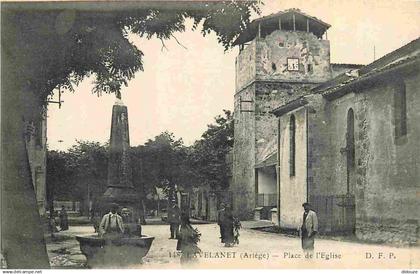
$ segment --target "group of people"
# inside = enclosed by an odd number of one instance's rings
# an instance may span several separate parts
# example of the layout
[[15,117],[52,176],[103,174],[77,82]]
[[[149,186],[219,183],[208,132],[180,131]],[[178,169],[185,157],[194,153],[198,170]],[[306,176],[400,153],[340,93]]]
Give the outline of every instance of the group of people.
[[125,207],[121,209],[121,215],[118,214],[118,210],[119,206],[116,204],[111,204],[110,208],[110,212],[104,215],[101,220],[99,224],[95,229],[101,237],[110,238],[120,237],[122,235],[136,235],[141,236],[142,234],[140,221],[134,223],[132,219],[133,218],[132,213],[130,209]]
[[[197,259],[195,255],[202,251],[198,248],[198,244],[201,235],[198,230],[192,227],[187,213],[182,213],[177,205],[175,205],[168,211],[168,221],[170,224],[170,231],[171,235],[170,239],[176,239],[178,240],[176,249],[181,251],[181,263],[190,263]],[[128,233],[129,226],[126,222],[130,216],[128,211],[123,208],[121,211],[121,217],[118,213],[118,205],[112,203],[110,212],[103,216],[98,228],[99,235],[106,239],[114,239]]]
[[[181,251],[181,263],[190,262],[196,260],[195,254],[201,252],[198,245],[201,235],[197,229],[192,227],[187,213],[183,213],[175,203],[168,211],[168,222],[170,225],[170,239],[177,239],[177,250]],[[240,222],[234,217],[230,206],[222,203],[218,215],[217,222],[220,228],[220,238],[222,243],[227,247],[231,247],[239,243],[239,231],[241,227]],[[110,212],[103,216],[99,226],[99,234],[103,237],[117,237],[127,232],[128,227],[123,223],[131,216],[128,211],[123,209],[121,212],[123,216],[121,216],[117,213],[118,205],[114,204],[111,208]],[[301,238],[302,248],[306,251],[313,252],[315,236],[318,232],[318,221],[316,213],[311,208],[310,203],[303,203],[304,213],[303,212],[302,224],[299,229]]]

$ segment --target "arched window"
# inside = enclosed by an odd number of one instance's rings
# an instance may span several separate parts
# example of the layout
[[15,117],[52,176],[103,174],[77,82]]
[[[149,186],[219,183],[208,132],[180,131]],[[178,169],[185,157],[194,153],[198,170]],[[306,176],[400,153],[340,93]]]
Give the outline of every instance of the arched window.
[[289,162],[290,176],[295,176],[295,164],[296,150],[295,135],[296,127],[295,120],[295,116],[293,115],[291,115],[290,119],[290,123],[289,127],[290,135],[289,146],[290,144],[289,158]]
[[395,138],[398,138],[406,135],[407,133],[407,123],[406,100],[406,87],[404,81],[400,79],[396,84],[394,94],[394,109],[395,131]]

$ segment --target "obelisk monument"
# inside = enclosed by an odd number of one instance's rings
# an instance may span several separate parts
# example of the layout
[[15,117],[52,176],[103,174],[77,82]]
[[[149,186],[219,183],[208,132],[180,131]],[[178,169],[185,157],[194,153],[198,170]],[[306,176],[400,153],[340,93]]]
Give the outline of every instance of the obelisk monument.
[[111,130],[109,150],[108,168],[107,189],[103,195],[103,205],[106,207],[113,203],[119,204],[120,208],[125,207],[131,210],[133,219],[137,221],[140,216],[140,209],[141,201],[133,185],[132,176],[132,172],[130,160],[130,144],[129,137],[128,114],[127,108],[122,102],[120,93],[117,93],[116,103],[113,106],[112,115]]

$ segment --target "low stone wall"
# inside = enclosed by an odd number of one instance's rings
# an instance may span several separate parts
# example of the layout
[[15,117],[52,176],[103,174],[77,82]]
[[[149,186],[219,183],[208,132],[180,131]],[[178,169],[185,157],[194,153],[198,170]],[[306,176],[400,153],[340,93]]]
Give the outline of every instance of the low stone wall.
[[389,220],[385,222],[365,221],[357,221],[356,228],[356,234],[357,238],[367,242],[384,243],[389,243],[403,245],[419,245],[419,222],[416,220],[400,221],[396,221]]

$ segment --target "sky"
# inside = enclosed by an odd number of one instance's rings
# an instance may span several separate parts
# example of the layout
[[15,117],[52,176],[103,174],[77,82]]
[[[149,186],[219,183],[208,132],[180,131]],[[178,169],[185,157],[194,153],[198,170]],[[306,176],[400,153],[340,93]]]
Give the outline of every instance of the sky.
[[[214,122],[214,117],[223,113],[223,109],[233,110],[233,101],[235,89],[235,58],[239,52],[237,47],[226,52],[213,33],[203,37],[199,31],[191,31],[192,25],[189,21],[185,32],[174,34],[183,46],[172,39],[165,42],[167,50],[163,48],[159,39],[147,40],[131,34],[130,38],[144,54],[144,71],[136,74],[135,78],[128,83],[128,87],[122,87],[122,100],[128,108],[130,142],[132,146],[140,145],[164,131],[172,132],[178,138],[182,138],[185,144],[189,145],[199,138],[209,124]],[[314,16],[331,25],[327,36],[330,42],[332,63],[345,63],[368,64],[374,60],[374,46],[378,58],[406,44],[420,36],[420,1],[354,0],[266,0],[262,10],[262,16],[291,8],[298,8],[304,13]],[[75,93],[66,92],[62,94],[63,103],[60,109],[57,104],[50,104],[48,108],[47,133],[49,149],[66,150],[75,144],[77,140],[97,141],[103,143],[108,141],[110,134],[112,107],[115,101],[115,95],[104,94],[99,97],[92,93],[94,77],[85,79],[76,89]]]

